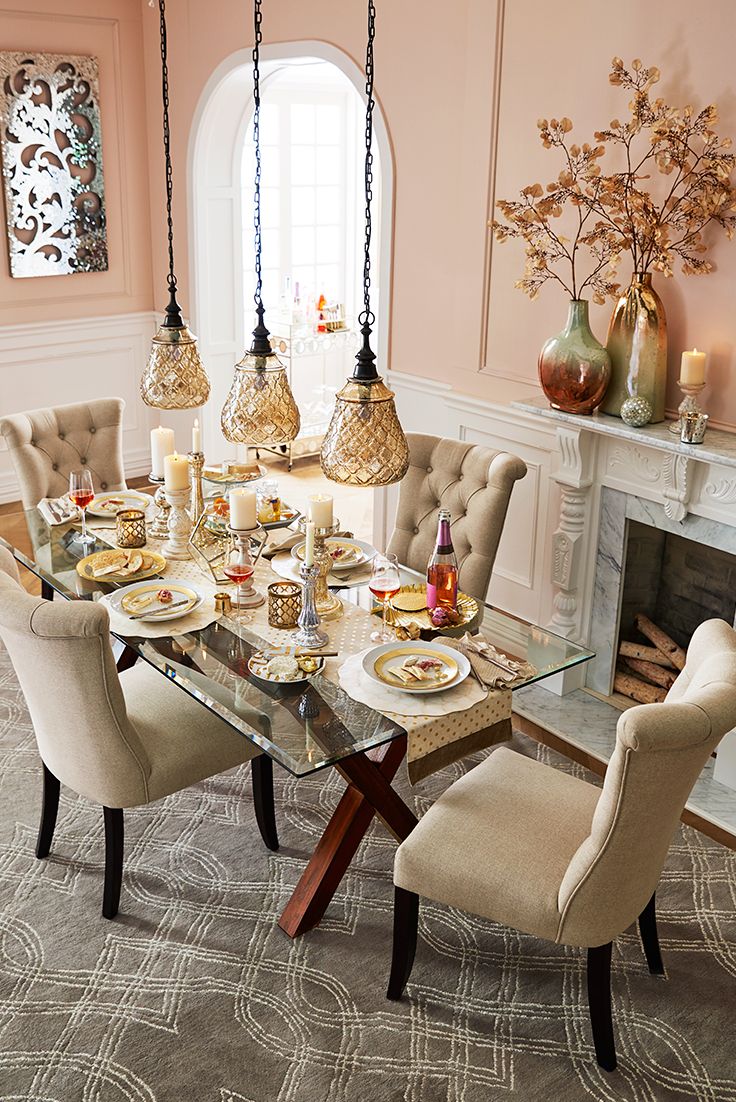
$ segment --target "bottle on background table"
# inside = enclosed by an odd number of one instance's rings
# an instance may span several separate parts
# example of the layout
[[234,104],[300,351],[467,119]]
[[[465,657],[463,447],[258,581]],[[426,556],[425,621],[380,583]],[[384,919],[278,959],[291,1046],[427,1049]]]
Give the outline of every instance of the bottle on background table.
[[455,610],[457,605],[458,581],[458,565],[451,537],[451,513],[446,510],[440,510],[439,515],[436,545],[427,567],[427,606],[429,610],[439,607]]

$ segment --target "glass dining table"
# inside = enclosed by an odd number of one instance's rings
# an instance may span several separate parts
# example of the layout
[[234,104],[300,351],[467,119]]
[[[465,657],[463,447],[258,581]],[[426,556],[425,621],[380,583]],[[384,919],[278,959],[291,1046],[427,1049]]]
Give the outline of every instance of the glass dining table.
[[[226,616],[196,631],[178,635],[173,620],[170,634],[153,638],[115,634],[123,648],[117,667],[122,670],[142,659],[222,719],[237,735],[253,742],[265,755],[298,778],[329,768],[337,769],[348,784],[278,923],[293,938],[319,923],[375,814],[399,841],[408,836],[418,820],[391,783],[406,753],[407,731],[395,720],[354,699],[322,673],[297,686],[271,685],[256,678],[248,671],[248,659],[265,644],[253,630]],[[94,546],[79,547],[76,524],[49,526],[36,509],[25,512],[25,531],[14,530],[12,542],[3,536],[0,517],[0,543],[11,551],[18,563],[40,578],[43,595],[96,601],[116,587],[106,582],[83,579],[75,568],[81,556],[110,547],[100,539]],[[535,674],[515,683],[513,688],[539,681],[592,658],[594,653],[575,643],[485,604],[476,620],[477,630],[502,652],[532,664]],[[336,589],[342,599],[370,610],[375,603],[367,585]],[[425,580],[402,566],[403,584]]]

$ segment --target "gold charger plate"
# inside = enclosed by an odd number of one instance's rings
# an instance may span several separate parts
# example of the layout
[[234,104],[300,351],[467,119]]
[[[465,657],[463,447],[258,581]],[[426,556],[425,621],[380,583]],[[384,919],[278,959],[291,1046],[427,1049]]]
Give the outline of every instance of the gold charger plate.
[[[425,693],[450,686],[458,679],[460,672],[458,663],[455,659],[433,647],[413,644],[409,647],[395,647],[378,656],[373,664],[373,672],[378,680],[389,687],[412,693]],[[431,658],[442,663],[442,673],[436,677],[423,681],[405,682],[390,672],[392,668],[401,666],[410,657]]]
[[[394,597],[388,603],[388,611],[387,620],[391,627],[407,627],[413,623],[417,623],[422,630],[439,632],[448,636],[465,634],[478,618],[481,610],[478,601],[466,593],[458,592],[457,605],[457,611],[461,617],[460,621],[456,624],[440,628],[435,627],[432,623],[429,610],[425,607],[417,611],[403,611],[395,608],[393,604]],[[415,584],[402,587],[396,596],[405,593],[426,593],[426,584]],[[381,610],[379,606],[375,611],[379,614]]]
[[151,567],[147,569],[142,569],[134,574],[119,573],[117,572],[108,574],[95,578],[93,572],[94,568],[111,562],[122,553],[119,549],[111,548],[109,550],[101,551],[90,554],[79,561],[76,566],[77,573],[86,580],[97,582],[111,583],[139,581],[162,572],[166,566],[166,559],[158,553],[144,549],[141,553],[153,559]]

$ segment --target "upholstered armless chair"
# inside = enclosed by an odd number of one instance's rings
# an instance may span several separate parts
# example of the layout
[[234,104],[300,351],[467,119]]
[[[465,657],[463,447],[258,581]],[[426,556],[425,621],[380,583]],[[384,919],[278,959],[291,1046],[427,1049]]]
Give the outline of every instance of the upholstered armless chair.
[[103,605],[85,601],[51,602],[29,595],[21,587],[13,557],[0,546],[0,636],[9,653],[29,709],[43,765],[44,786],[43,809],[36,853],[40,859],[49,853],[55,825],[61,783],[103,807],[106,844],[103,916],[113,919],[118,909],[123,867],[123,809],[145,805],[251,759],[257,824],[265,843],[270,849],[278,849],[273,800],[271,759],[144,661],[118,676],[109,640],[109,617]]
[[597,1062],[608,1071],[616,1067],[610,996],[611,942],[637,919],[650,972],[663,974],[656,927],[655,891],[670,844],[692,786],[722,736],[736,726],[736,633],[722,620],[703,623],[692,636],[685,665],[664,702],[634,707],[620,715],[615,746],[602,789],[502,747],[448,789],[433,805],[397,852],[395,862],[394,951],[388,998],[399,999],[411,971],[416,942],[419,894],[556,943],[586,948],[589,1006]]
[[125,402],[119,398],[105,398],[0,417],[0,432],[5,438],[19,483],[24,509],[34,508],[43,497],[59,497],[68,491],[70,471],[81,468],[91,470],[95,491],[126,489],[122,452],[122,417]]
[[452,537],[459,564],[459,587],[482,601],[486,596],[514,482],[524,477],[527,468],[522,460],[508,453],[429,435],[408,433],[410,467],[401,483],[394,531],[387,550],[397,555],[399,562],[421,573],[425,571],[436,540],[439,509],[448,509],[452,515]]

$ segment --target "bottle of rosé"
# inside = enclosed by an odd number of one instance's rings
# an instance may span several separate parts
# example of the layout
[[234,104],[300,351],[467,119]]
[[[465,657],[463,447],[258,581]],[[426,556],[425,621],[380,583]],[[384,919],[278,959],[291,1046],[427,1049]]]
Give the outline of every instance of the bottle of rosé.
[[427,606],[430,611],[438,607],[455,610],[457,603],[458,581],[458,565],[452,542],[450,530],[451,514],[446,510],[440,510],[436,545],[427,567]]

